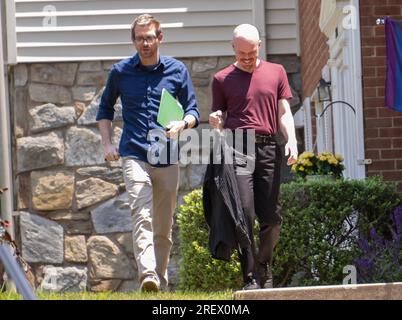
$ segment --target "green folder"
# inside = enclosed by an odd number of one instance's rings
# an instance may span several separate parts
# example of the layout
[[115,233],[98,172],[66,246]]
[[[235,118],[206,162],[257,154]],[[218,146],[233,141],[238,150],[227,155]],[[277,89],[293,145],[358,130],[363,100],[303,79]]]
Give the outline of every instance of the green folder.
[[183,119],[184,115],[183,107],[181,105],[165,88],[163,88],[161,98],[158,115],[157,118],[157,122],[165,128],[172,121],[179,121]]

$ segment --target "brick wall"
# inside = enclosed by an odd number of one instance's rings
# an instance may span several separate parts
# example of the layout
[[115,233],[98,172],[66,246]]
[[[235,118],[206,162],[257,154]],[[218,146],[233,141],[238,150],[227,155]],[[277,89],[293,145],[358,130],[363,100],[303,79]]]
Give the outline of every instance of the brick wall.
[[[301,66],[302,88],[302,102],[306,98],[311,96],[316,88],[321,77],[321,72],[329,58],[329,48],[327,44],[327,37],[320,31],[319,24],[321,5],[321,0],[299,0],[300,27],[301,51]],[[313,142],[316,138],[316,120],[314,116],[314,110],[312,110],[312,122]]]
[[320,10],[321,6],[321,0],[300,0],[299,4],[300,20],[301,55],[302,87],[302,91],[303,101],[306,97],[310,97],[314,91],[321,77],[321,71],[329,59],[329,50],[326,36],[321,31],[319,27]]
[[363,62],[363,92],[365,127],[365,142],[366,158],[373,159],[373,164],[367,167],[368,176],[381,175],[385,180],[398,182],[398,191],[402,191],[402,113],[397,112],[387,109],[384,105],[386,66],[386,51],[385,28],[383,25],[376,26],[376,20],[385,16],[389,16],[395,19],[402,19],[402,0],[361,0],[360,5],[362,48]]

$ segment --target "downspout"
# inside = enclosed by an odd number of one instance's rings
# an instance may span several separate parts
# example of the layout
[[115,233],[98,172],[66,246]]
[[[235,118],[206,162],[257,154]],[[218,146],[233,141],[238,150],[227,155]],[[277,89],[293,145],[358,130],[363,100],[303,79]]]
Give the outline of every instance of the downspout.
[[16,30],[16,17],[15,0],[5,0],[5,8],[3,7],[5,14],[5,19],[6,27],[5,25],[6,34],[4,34],[4,38],[7,38],[7,65],[13,65],[17,64],[17,54],[16,39],[17,35]]
[[3,55],[5,47],[3,45],[6,34],[6,25],[4,19],[4,2],[2,2],[0,6],[0,25],[1,29],[0,36],[0,187],[5,187],[9,189],[2,195],[1,202],[1,219],[9,221],[11,225],[8,229],[8,231],[13,238],[15,237],[14,228],[14,223],[12,215],[14,206],[13,195],[12,163],[11,158],[10,111],[8,104],[7,93],[7,84],[6,80],[7,76],[4,66],[4,55]]
[[358,179],[366,179],[366,166],[364,166],[365,160],[365,147],[364,124],[363,99],[363,73],[361,41],[360,14],[360,0],[351,0],[351,4],[356,10],[356,29],[351,31],[352,33],[352,40],[354,61],[353,66],[353,80],[355,81],[356,85],[354,104],[356,108],[357,118],[355,119],[360,119],[360,121],[356,121],[357,131],[357,135],[360,140],[357,145],[358,157],[358,161],[363,162],[362,164],[359,164],[360,168],[358,171]]
[[300,18],[300,5],[298,0],[295,1],[296,20],[297,39],[296,49],[297,53],[296,51],[297,56],[301,59],[301,37]]
[[266,60],[267,58],[266,41],[267,43],[266,27],[265,14],[265,0],[253,0],[252,3],[253,6],[252,11],[253,24],[258,30],[260,34],[261,45],[259,54],[260,58]]

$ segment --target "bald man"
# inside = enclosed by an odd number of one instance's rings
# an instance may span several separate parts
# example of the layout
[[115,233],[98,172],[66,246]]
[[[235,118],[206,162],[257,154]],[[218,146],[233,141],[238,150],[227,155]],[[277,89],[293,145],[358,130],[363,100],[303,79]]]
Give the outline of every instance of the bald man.
[[[258,31],[253,25],[243,24],[234,29],[232,44],[236,59],[233,64],[217,73],[214,77],[212,89],[213,98],[212,112],[209,117],[209,123],[213,128],[218,129],[243,130],[243,142],[246,137],[247,130],[255,130],[255,154],[248,155],[245,142],[241,152],[255,162],[252,170],[244,165],[244,157],[236,157],[236,149],[234,164],[242,205],[246,218],[249,235],[252,242],[249,248],[239,251],[244,283],[243,290],[251,290],[273,287],[272,274],[273,250],[278,241],[282,222],[281,209],[279,202],[280,177],[282,158],[281,147],[278,143],[278,134],[280,130],[286,139],[285,154],[288,159],[286,164],[291,165],[296,162],[298,155],[293,116],[288,102],[292,96],[285,69],[281,65],[275,64],[259,59],[259,51],[261,43]],[[259,235],[260,243],[258,251],[254,242],[253,226],[257,216],[260,226]]]

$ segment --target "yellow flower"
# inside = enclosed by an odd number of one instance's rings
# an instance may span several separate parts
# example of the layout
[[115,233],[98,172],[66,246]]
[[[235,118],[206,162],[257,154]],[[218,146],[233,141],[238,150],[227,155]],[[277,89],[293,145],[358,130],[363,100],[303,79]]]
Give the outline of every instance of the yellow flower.
[[328,158],[328,162],[329,164],[338,165],[338,160],[336,158],[332,157],[329,159]]
[[344,169],[344,165],[342,163],[343,157],[339,155],[335,155],[331,152],[327,151],[317,154],[310,152],[306,151],[301,154],[298,159],[296,163],[292,168],[292,172],[299,176],[303,178],[309,174],[322,174],[326,175],[331,174],[341,177]]
[[340,162],[342,162],[344,159],[341,155],[337,154],[336,153],[335,158]]
[[314,157],[314,154],[310,152],[303,152],[299,157],[300,160],[306,159],[310,159]]
[[310,152],[306,152],[304,154],[306,159],[307,158],[313,158],[314,156],[314,154]]

